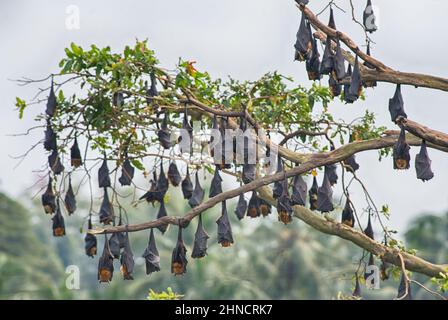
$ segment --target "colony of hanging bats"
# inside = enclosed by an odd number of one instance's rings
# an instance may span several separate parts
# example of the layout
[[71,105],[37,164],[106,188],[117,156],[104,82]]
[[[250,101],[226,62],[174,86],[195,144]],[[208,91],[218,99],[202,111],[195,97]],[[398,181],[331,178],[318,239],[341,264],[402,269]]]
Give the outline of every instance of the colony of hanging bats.
[[[329,86],[334,97],[342,94],[346,103],[352,103],[359,99],[363,87],[374,87],[376,82],[366,82],[362,79],[358,56],[346,69],[340,38],[327,37],[324,53],[321,60],[317,44],[318,40],[313,35],[310,22],[303,13],[295,44],[295,60],[306,62],[306,70],[310,80],[320,80],[325,75],[329,75]],[[292,221],[293,205],[306,206],[308,197],[308,208],[324,213],[333,211],[333,188],[338,182],[337,164],[326,165],[320,187],[314,171],[310,189],[301,175],[294,176],[289,182],[286,178],[273,184],[273,196],[276,201],[278,220],[286,225]],[[68,188],[62,201],[53,188],[54,176],[60,175],[65,169],[58,152],[58,140],[51,124],[51,119],[57,111],[57,101],[52,83],[46,107],[47,122],[45,131],[44,148],[49,151],[48,162],[50,170],[47,187],[41,198],[45,213],[52,215],[54,237],[65,236],[65,224],[61,209],[61,201],[69,216],[76,211],[76,200],[69,173]],[[168,215],[164,201],[165,196],[170,186],[181,188],[183,196],[192,209],[204,202],[205,192],[200,182],[197,170],[194,174],[194,183],[188,167],[183,178],[174,160],[170,162],[166,172],[161,160],[159,170],[154,170],[149,189],[140,199],[159,206],[157,215],[158,219]],[[114,259],[119,260],[121,273],[124,280],[133,280],[134,258],[127,232],[113,234],[109,238],[105,235],[104,247],[98,262],[98,281],[103,282],[111,282],[114,270]],[[99,222],[105,225],[123,225],[121,212],[117,220],[108,194],[111,187],[110,172],[105,154],[98,172],[98,188],[102,190],[103,196],[99,211]],[[272,206],[253,190],[250,199],[246,201],[244,194],[240,195],[234,212],[239,221],[246,216],[253,218],[270,215]],[[208,197],[211,198],[223,193],[220,171],[230,166],[224,159],[226,145],[224,132],[227,126],[227,118],[214,116],[211,128],[221,131],[223,160],[216,163]],[[187,270],[188,258],[187,249],[183,241],[182,232],[183,226],[179,220],[178,239],[172,254],[171,272],[176,275],[184,274]],[[393,149],[393,165],[396,170],[409,169],[410,164],[409,146],[406,142],[405,131],[402,127],[398,140]],[[142,255],[145,260],[146,274],[160,271],[160,259],[156,244],[156,235],[151,227],[147,246]],[[218,242],[223,247],[229,247],[234,243],[226,202],[223,200],[221,215],[217,221]],[[202,214],[199,214],[191,258],[196,259],[206,257],[208,235],[202,224]],[[433,175],[425,141],[424,140],[415,162],[417,178],[426,181],[431,179]],[[400,85],[397,85],[396,92],[389,102],[389,109],[392,121],[398,123],[400,119],[407,117]],[[169,126],[169,113],[165,110],[157,134],[160,146],[165,149],[172,149],[177,142],[171,140],[171,134]],[[245,142],[243,151],[244,161],[242,166],[241,181],[246,184],[255,180],[256,164],[249,163],[248,157],[250,145]],[[122,186],[132,185],[135,170],[125,150],[119,181]],[[70,149],[70,165],[76,169],[84,164],[76,136]],[[342,214],[341,223],[354,228],[355,218],[350,199],[347,198]],[[90,257],[97,255],[97,239],[95,235],[87,233],[85,237],[85,254]],[[364,23],[368,32],[375,32],[373,11],[367,9],[372,5],[369,0],[364,15]],[[153,103],[152,98],[158,95],[155,74],[151,73],[151,84],[147,91],[147,103]],[[360,168],[353,154],[343,162],[347,170],[355,172]],[[192,137],[193,129],[185,106],[182,128]],[[112,100],[114,104],[121,105],[125,103],[122,93],[115,93]],[[369,214],[367,228],[363,231],[368,237],[375,239]],[[328,27],[337,30],[331,6]],[[284,172],[284,161],[278,156],[277,165],[277,172]],[[249,127],[247,119],[240,117],[240,129],[245,130]],[[357,276],[353,296],[360,296],[360,288]],[[381,267],[383,280],[388,277],[386,270],[387,265],[383,262]],[[158,229],[163,235],[167,229],[167,224],[162,224]],[[373,254],[369,255],[369,266],[374,264]],[[89,214],[88,229],[92,229],[92,218]],[[404,278],[402,278],[399,291],[403,293]],[[364,62],[364,68],[375,68],[369,64]],[[306,5],[308,1],[296,1],[301,5]],[[367,54],[370,55],[370,43],[367,48]],[[234,140],[233,146],[236,155],[236,144]],[[266,156],[271,151],[266,147]],[[213,157],[213,147],[210,151]],[[410,299],[410,289],[407,294]],[[213,143],[213,136],[209,143]]]
[[[329,76],[329,87],[334,97],[341,96],[346,103],[352,103],[359,99],[362,93],[362,88],[374,87],[378,84],[374,81],[363,81],[357,54],[353,64],[349,63],[346,69],[345,60],[338,31],[335,38],[327,35],[322,60],[317,45],[318,39],[312,34],[311,23],[303,12],[296,38],[295,46],[295,60],[304,61],[309,80],[321,80],[325,74]],[[324,168],[324,175],[322,184],[319,188],[315,175],[309,194],[310,209],[325,212],[334,211],[332,200],[332,187],[337,183],[336,165],[329,165]],[[410,147],[406,141],[406,132],[402,125],[399,137],[393,148],[393,168],[399,170],[405,170],[410,168]],[[426,141],[422,140],[420,151],[416,156],[415,167],[417,178],[423,181],[431,180],[434,175],[431,169],[431,161],[428,155]],[[398,84],[394,95],[389,101],[389,110],[392,122],[400,125],[400,121],[407,118],[400,84]],[[363,15],[363,24],[366,32],[373,33],[377,28],[371,0],[368,0]],[[348,197],[342,213],[342,223],[354,228],[355,220],[350,200]],[[399,287],[398,298],[411,299],[411,292],[403,274]],[[354,172],[360,168],[353,155],[343,161],[347,170]],[[371,222],[371,218],[369,213],[367,226],[363,233],[374,240],[374,235]],[[296,177],[294,183],[292,199],[300,194],[300,178]],[[330,4],[330,15],[328,27],[337,31],[333,9]],[[381,276],[383,280],[389,277],[386,271],[387,266],[384,262],[381,266]],[[278,182],[274,189],[274,194],[285,196],[281,189],[282,185]],[[353,296],[360,296],[360,288],[357,275]],[[370,39],[367,43],[366,55],[371,56]],[[309,0],[295,0],[299,5],[306,6]],[[362,65],[366,68],[375,69],[373,65],[366,61]],[[283,206],[277,209],[281,210],[288,207],[288,201],[282,200]],[[374,265],[374,257],[370,253],[368,265]],[[293,204],[304,205],[303,198]],[[354,137],[349,137],[351,143]],[[370,274],[365,274],[366,279]],[[301,189],[303,193],[307,189]],[[403,289],[408,286],[407,290]]]

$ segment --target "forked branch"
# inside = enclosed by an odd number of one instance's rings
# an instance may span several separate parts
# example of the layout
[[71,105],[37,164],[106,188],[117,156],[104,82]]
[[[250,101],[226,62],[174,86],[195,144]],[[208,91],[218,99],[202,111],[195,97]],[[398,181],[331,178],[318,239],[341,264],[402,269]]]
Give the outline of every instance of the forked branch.
[[[417,87],[423,87],[445,91],[448,91],[448,79],[425,74],[409,73],[397,71],[387,66],[383,63],[375,58],[364,53],[355,42],[346,34],[340,31],[331,28],[319,20],[317,16],[307,7],[302,5],[298,5],[299,8],[306,16],[315,29],[334,39],[339,38],[354,54],[359,56],[363,60],[376,68],[375,70],[366,68],[361,69],[363,80],[368,81],[375,81],[392,83],[397,84],[411,85]],[[322,36],[319,36],[320,40],[324,40]]]

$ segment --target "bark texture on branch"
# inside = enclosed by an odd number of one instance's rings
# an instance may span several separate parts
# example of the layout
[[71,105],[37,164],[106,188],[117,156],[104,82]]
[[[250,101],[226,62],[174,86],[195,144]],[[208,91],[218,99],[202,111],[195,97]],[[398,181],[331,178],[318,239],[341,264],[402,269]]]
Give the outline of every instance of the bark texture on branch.
[[446,148],[448,148],[448,134],[443,133],[439,131],[429,128],[420,124],[409,119],[404,118],[400,117],[397,122],[409,132],[418,137],[425,140],[430,143]]

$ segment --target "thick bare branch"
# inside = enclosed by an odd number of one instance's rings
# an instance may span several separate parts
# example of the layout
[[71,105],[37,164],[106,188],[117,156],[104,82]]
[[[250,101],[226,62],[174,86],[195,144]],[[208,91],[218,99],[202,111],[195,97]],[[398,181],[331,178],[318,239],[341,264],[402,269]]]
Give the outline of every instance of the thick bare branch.
[[[445,91],[448,91],[448,79],[425,74],[407,73],[394,70],[371,56],[364,53],[352,39],[344,33],[333,29],[321,22],[314,14],[311,10],[304,6],[299,6],[299,8],[307,17],[317,31],[315,34],[321,41],[325,41],[327,36],[335,38],[339,35],[340,40],[346,44],[349,48],[363,60],[377,69],[375,70],[361,67],[361,73],[364,81],[375,81],[392,83],[397,84],[411,85],[417,87],[423,87]],[[343,56],[353,65],[354,58],[346,50]]]
[[444,91],[448,91],[448,79],[443,78],[430,75],[392,71],[383,72],[366,68],[363,75],[363,79],[366,81],[375,81],[392,83],[397,84],[401,84],[440,90]]
[[[431,277],[439,277],[441,272],[447,272],[448,265],[439,265],[431,263],[420,258],[383,245],[373,240],[360,231],[330,219],[325,219],[321,216],[306,208],[301,206],[294,206],[294,212],[295,216],[317,230],[323,233],[340,237],[347,240],[379,257],[385,261],[393,264],[397,266],[401,265],[399,254],[401,254],[407,270],[424,274]],[[272,191],[268,188],[262,188],[258,190],[261,197],[273,205],[275,205],[275,201],[272,196]]]
[[299,9],[303,12],[315,29],[320,30],[329,36],[335,39],[338,37],[343,42],[356,54],[363,60],[369,63],[374,66],[379,70],[384,71],[394,71],[385,65],[381,62],[363,52],[353,40],[349,36],[342,32],[331,28],[319,20],[315,14],[307,7],[302,5],[298,5]]
[[[406,142],[411,146],[420,146],[422,141],[422,139],[412,134],[408,133],[407,135],[406,133]],[[427,146],[433,149],[448,153],[448,148],[428,142],[427,141]],[[393,137],[397,138],[400,133],[400,131],[396,130],[389,130],[384,132],[384,135],[388,137]]]
[[403,118],[398,119],[398,123],[403,127],[409,132],[418,137],[436,145],[443,147],[448,148],[448,134],[443,133],[429,128],[411,120]]

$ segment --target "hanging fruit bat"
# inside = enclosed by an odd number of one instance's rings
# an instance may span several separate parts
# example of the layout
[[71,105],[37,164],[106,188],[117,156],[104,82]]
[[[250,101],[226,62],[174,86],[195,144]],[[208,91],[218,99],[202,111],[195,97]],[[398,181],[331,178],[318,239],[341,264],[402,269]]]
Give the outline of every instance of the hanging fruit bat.
[[368,222],[367,226],[364,231],[364,234],[373,240],[374,240],[374,234],[371,222],[371,218],[370,213],[368,217]]
[[52,179],[53,178],[49,177],[49,182],[48,182],[46,191],[42,194],[41,199],[42,204],[44,208],[45,213],[50,214],[54,213],[56,210],[56,197],[53,190],[52,183]]
[[[281,195],[283,190],[283,181],[276,181],[274,184],[273,191],[273,195],[274,199],[278,199]],[[277,169],[276,174],[280,173],[284,171],[283,163],[281,158],[282,157],[278,156],[277,163]]]
[[342,53],[339,37],[337,37],[337,42],[336,40],[337,45],[336,52],[334,56],[334,62],[333,77],[337,80],[339,81],[344,79],[346,75],[345,68],[345,59]]
[[75,168],[77,168],[81,166],[83,162],[82,161],[81,153],[78,144],[76,136],[74,139],[74,142],[70,149],[71,159],[71,166]]
[[312,48],[312,42],[311,29],[310,25],[307,21],[304,13],[302,13],[301,23],[298,31],[296,35],[296,41],[294,46],[296,51],[295,60],[302,61],[307,60],[311,52]]
[[122,173],[120,178],[119,179],[121,186],[127,186],[131,185],[132,180],[134,176],[135,169],[131,164],[130,160],[127,158],[126,158],[122,166]]
[[356,56],[355,62],[352,75],[351,76],[350,86],[348,90],[348,94],[345,98],[345,101],[349,103],[353,103],[355,101],[361,96],[362,92],[362,81],[360,69],[359,67],[358,56]]
[[185,199],[189,199],[192,197],[193,191],[193,184],[192,184],[190,176],[188,166],[187,169],[186,175],[181,185],[182,191],[184,198]]
[[191,197],[189,200],[189,205],[193,208],[201,204],[203,200],[204,196],[204,191],[201,186],[200,183],[198,175],[198,171],[196,171],[195,178],[195,187]]
[[417,178],[423,181],[427,181],[432,179],[434,176],[434,174],[431,169],[431,164],[432,162],[428,155],[427,147],[426,142],[425,140],[422,140],[420,152],[416,155],[415,164],[416,171],[417,175]]
[[378,28],[375,23],[375,16],[373,10],[372,3],[371,5],[371,0],[367,0],[367,4],[365,9],[363,13],[363,24],[367,32],[371,33],[376,32]]
[[313,176],[313,181],[312,186],[308,192],[309,194],[310,210],[315,210],[317,209],[318,191],[318,185],[316,176]]
[[342,86],[335,77],[334,73],[331,73],[329,77],[329,87],[333,97],[339,97],[342,91]]
[[[367,266],[375,266],[375,264],[374,257],[372,253],[370,253],[369,258],[369,260]],[[367,280],[369,276],[370,276],[374,273],[373,269],[369,274],[366,269],[366,272],[364,274],[364,279]]]
[[159,177],[157,180],[155,193],[154,194],[157,201],[162,202],[164,201],[164,198],[167,192],[169,187],[169,183],[168,180],[165,175],[162,160],[160,163],[160,172]]
[[403,272],[401,278],[400,283],[398,289],[397,299],[404,300],[413,300],[412,295],[410,283],[406,280],[404,273]]
[[255,180],[256,172],[256,165],[254,164],[243,164],[242,177],[243,183],[247,184]]
[[100,209],[99,216],[100,218],[100,222],[106,225],[110,224],[112,221],[114,217],[114,212],[112,204],[110,203],[107,191],[107,188],[104,188],[104,195]]
[[244,194],[240,194],[238,202],[235,210],[235,214],[239,220],[242,220],[244,217],[246,213],[248,206],[247,202],[244,197]]
[[245,132],[247,128],[247,121],[245,117],[239,117],[239,131],[235,132],[238,134],[233,138],[233,149],[234,157],[239,163],[241,160],[241,152],[242,151],[237,148],[242,146],[238,146],[238,142],[241,138],[243,142],[243,161],[246,162],[247,157],[248,159],[248,154],[245,153],[248,152],[248,147],[246,144],[248,143],[248,139],[244,135]]
[[[157,215],[157,219],[159,219],[163,217],[167,216],[167,213],[164,201],[163,200],[160,204],[159,210]],[[164,234],[168,228],[168,224],[163,224],[157,227],[162,234]]]
[[148,244],[142,256],[145,260],[146,270],[146,274],[148,275],[154,272],[156,272],[160,271],[160,258],[158,250],[156,245],[153,228],[151,228],[150,236],[149,237]]
[[352,294],[352,296],[357,298],[361,298],[361,289],[359,281],[358,276],[359,275],[355,274],[355,286],[354,290]]
[[98,279],[100,283],[103,282],[109,282],[112,280],[114,268],[113,265],[113,257],[110,252],[109,243],[108,239],[106,234],[105,237],[103,252],[99,260],[98,267]]
[[49,96],[47,101],[46,110],[46,114],[47,114],[49,118],[53,117],[56,111],[57,105],[57,101],[54,90],[53,80],[52,79],[51,84]]
[[346,169],[352,172],[356,172],[359,168],[360,167],[358,163],[356,161],[356,157],[357,156],[353,155],[344,160],[344,164],[347,166]]
[[335,30],[337,29],[335,23],[333,8],[331,6],[330,8],[330,15],[329,19],[328,26],[329,27]]
[[169,115],[166,111],[164,114],[164,118],[163,118],[160,130],[158,132],[158,136],[160,144],[164,149],[168,149],[172,147],[173,144],[171,140],[171,133],[168,127]]
[[[333,164],[325,166],[325,172],[327,172],[329,181],[331,186],[333,186],[336,184],[337,184],[338,179],[337,170],[337,166],[336,164]],[[331,149],[334,150],[334,148]]]
[[226,159],[226,153],[227,155],[226,146],[226,136],[225,131],[227,127],[227,125],[228,119],[221,118],[220,133],[221,131],[221,161],[218,165],[219,169],[227,169],[231,167],[231,164],[227,162],[232,159]]
[[68,187],[64,200],[65,207],[69,215],[73,214],[76,210],[77,206],[76,205],[76,199],[73,190],[71,182],[71,178],[69,175],[69,180]]
[[259,204],[260,202],[259,209],[259,210],[262,216],[265,217],[270,214],[271,214],[272,207],[268,202],[263,199],[259,198]]
[[[325,75],[331,74],[334,69],[334,56],[333,52],[331,48],[331,38],[327,36],[326,43],[324,53],[321,65],[320,73],[323,74],[327,74]],[[334,20],[334,16],[332,8],[330,8],[330,16],[328,26],[329,27],[336,30],[336,26]],[[333,78],[333,82],[335,81]],[[338,94],[339,95],[334,95],[336,96],[340,95]],[[337,93],[337,91],[334,92]]]
[[[352,102],[349,98],[348,100],[349,95],[350,85],[351,84],[347,83],[343,85],[343,87],[344,101],[347,103],[352,103]],[[352,67],[350,63],[349,62],[348,67],[346,73],[346,77],[349,77],[351,80],[352,72]]]
[[251,198],[249,201],[247,213],[247,216],[254,218],[258,217],[261,215],[260,208],[260,200],[257,195],[255,190],[254,192],[253,190]]
[[182,179],[176,164],[174,161],[170,163],[167,175],[168,175],[168,179],[171,184],[175,187],[176,187],[181,183]]
[[[271,152],[269,146],[266,145],[265,156],[264,167],[268,169],[271,164],[270,158]],[[270,139],[270,137],[268,134],[268,138]]]
[[293,180],[292,192],[291,197],[291,205],[296,205],[305,206],[306,200],[307,189],[307,185],[302,176],[300,175],[296,175]]
[[57,138],[56,134],[53,129],[50,122],[48,120],[47,123],[45,132],[44,145],[45,150],[50,151],[56,151],[57,149]]
[[396,123],[397,118],[402,117],[407,119],[407,115],[404,110],[404,101],[401,92],[401,86],[399,83],[396,87],[396,90],[394,96],[389,101],[389,110],[391,117],[392,122]]
[[[365,81],[364,79],[363,83],[366,88],[370,87],[372,88],[377,86],[377,81],[373,80]],[[373,65],[365,61],[363,64],[366,67],[372,69],[377,69]],[[370,46],[370,42],[368,42],[367,46],[367,50],[366,52],[367,56],[371,56]]]
[[121,107],[123,106],[125,101],[124,96],[122,92],[114,92],[112,98],[112,104],[117,107]]
[[[93,258],[97,253],[97,239],[95,235],[88,233],[87,233],[84,239],[85,243],[85,251],[86,255]],[[88,225],[88,229],[91,230],[92,228],[92,224],[90,216],[89,218]]]
[[197,229],[195,235],[194,244],[191,256],[193,258],[201,258],[205,257],[206,254],[207,256],[207,241],[209,238],[209,236],[205,230],[202,223],[202,214],[199,214],[198,224]]
[[313,81],[315,80],[319,80],[321,79],[320,68],[320,56],[317,45],[317,41],[314,37],[313,39],[312,46],[312,52],[310,57],[306,62],[306,68],[309,80]]
[[333,52],[331,48],[331,38],[327,37],[323,56],[322,61],[320,67],[320,74],[323,75],[328,75],[333,71],[334,67],[334,56]]
[[277,203],[278,221],[283,222],[285,225],[292,222],[292,212],[293,210],[291,206],[291,200],[288,191],[288,184],[287,179],[286,179],[282,181],[282,193],[280,197],[278,198]]
[[[157,80],[154,72],[151,72],[150,75],[151,84],[147,94],[148,94],[149,97],[155,97],[159,95],[157,88]],[[152,101],[152,100],[153,99],[149,100]],[[148,103],[150,103],[149,101]]]
[[104,158],[101,166],[98,171],[98,178],[99,188],[103,188],[110,187],[111,185],[111,183],[109,175],[109,170],[108,168],[106,156],[104,154]]
[[295,0],[297,4],[302,5],[307,5],[309,2],[309,0]]
[[323,181],[321,187],[318,188],[317,203],[317,210],[323,213],[328,212],[334,211],[334,207],[332,202],[333,200],[333,191],[331,187],[330,178],[330,171],[332,171],[325,168],[325,169]]
[[132,251],[130,246],[128,233],[126,233],[125,236],[125,246],[120,258],[120,264],[121,262],[120,271],[124,280],[134,280],[133,275],[132,276],[134,269],[134,260]]
[[52,228],[53,230],[53,236],[56,237],[61,237],[65,235],[65,224],[64,219],[61,213],[59,202],[57,202],[56,214],[52,217],[53,224]]
[[217,166],[212,180],[211,183],[209,194],[209,198],[211,198],[217,195],[222,193],[222,179],[220,175],[219,174],[219,170]]
[[393,148],[394,169],[401,170],[409,169],[410,167],[410,154],[409,152],[410,148],[406,141],[405,130],[406,129],[402,128],[398,139]]
[[[126,238],[126,234],[123,232],[116,232],[120,249],[124,249],[126,245],[127,240]],[[122,215],[120,211],[119,217],[119,221],[117,225],[118,226],[122,226]]]
[[145,199],[148,203],[154,204],[155,201],[157,201],[156,196],[156,195],[157,175],[155,171],[153,173],[153,179],[151,179],[150,184],[150,189],[144,195],[139,198],[139,200]]
[[390,270],[387,269],[391,266],[390,265],[389,263],[382,260],[382,262],[380,266],[380,277],[382,281],[389,279],[390,274]]
[[347,198],[345,206],[342,212],[342,214],[341,223],[353,228],[355,223],[355,219],[354,215],[353,210],[350,204],[350,200]]
[[218,143],[214,144],[215,138],[214,134],[219,130],[217,116],[215,115],[213,116],[212,125],[212,129],[211,127],[212,134],[210,138],[209,144],[210,152],[211,157],[214,158],[215,150],[215,149],[218,144]]
[[48,158],[48,162],[51,169],[55,175],[57,175],[61,174],[64,170],[65,169],[61,161],[57,150],[53,150],[49,157]]
[[110,253],[113,257],[114,259],[118,259],[120,256],[120,250],[121,252],[120,244],[120,240],[118,234],[119,233],[113,233],[111,237],[109,239],[109,245]]
[[[345,169],[350,172],[356,172],[360,167],[356,160],[356,156],[357,155],[353,154],[343,161],[345,166],[346,166]],[[353,135],[350,135],[349,139],[349,143],[352,143],[353,141]]]
[[[250,155],[246,154],[249,150],[249,142],[248,138],[243,134],[246,132],[248,126],[247,125],[247,121],[246,117],[240,117],[240,130],[241,130],[240,134],[242,134],[243,140],[243,149],[244,155],[243,153],[243,158],[246,162],[246,160],[249,156]],[[238,153],[239,150],[237,150],[237,144],[236,137],[234,141],[233,139],[233,151],[235,154]],[[244,111],[246,111],[245,108]]]
[[[258,143],[256,139],[253,139],[246,135],[244,135],[246,131],[250,134],[253,129],[254,128],[250,127],[246,124],[248,128],[243,131],[243,139],[244,143],[243,154],[244,165],[247,165],[247,170],[250,174],[250,179],[255,179],[255,172],[256,164],[258,161]],[[244,122],[248,122],[245,119]]]
[[[183,122],[182,123],[182,129],[184,130],[183,134],[187,133],[189,138],[189,145],[182,144],[182,134],[178,139],[180,151],[182,153],[190,152],[188,153],[192,154],[193,150],[192,151],[193,138],[193,129],[189,121],[188,120],[188,112],[187,105],[185,105]],[[182,148],[186,146],[186,149]]]
[[223,247],[229,247],[234,243],[231,226],[228,216],[226,205],[226,201],[222,201],[222,214],[221,216],[216,222],[218,226],[218,243]]
[[369,259],[368,266],[372,266],[376,264],[375,263],[374,257],[372,253],[370,253]]
[[[367,44],[366,55],[370,57],[371,55],[371,53],[370,40]],[[370,64],[370,63],[365,61],[363,64],[365,67],[372,69],[376,69],[374,65]],[[376,86],[376,82],[375,80],[375,85],[373,86]]]
[[182,238],[182,227],[180,223],[179,222],[179,227],[177,244],[172,253],[171,273],[175,275],[181,275],[187,272],[187,266],[188,262],[186,257],[187,251]]

